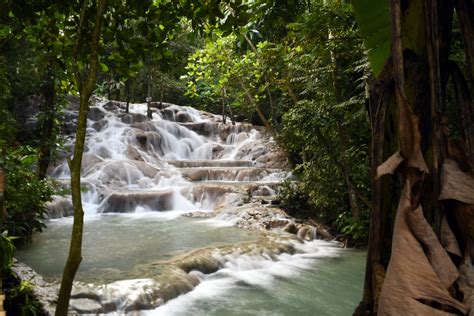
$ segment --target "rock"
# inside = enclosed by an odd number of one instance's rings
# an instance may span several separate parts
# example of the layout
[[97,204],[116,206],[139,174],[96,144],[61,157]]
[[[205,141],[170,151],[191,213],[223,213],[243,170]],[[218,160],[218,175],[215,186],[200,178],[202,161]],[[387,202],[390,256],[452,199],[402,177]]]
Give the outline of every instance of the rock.
[[269,221],[266,227],[266,229],[279,228],[285,227],[289,222],[289,221],[285,219],[286,220],[273,220]]
[[111,100],[109,101],[103,105],[103,108],[109,111],[117,111],[121,108],[123,108],[127,105],[123,102],[115,101],[113,100]]
[[103,213],[110,213],[108,212],[118,213],[133,212],[137,206],[145,206],[154,211],[162,211],[171,210],[173,207],[173,192],[171,191],[132,191],[125,192],[112,192],[103,203],[101,209]]
[[289,162],[287,158],[285,153],[281,150],[274,150],[269,152],[258,157],[257,157],[256,161],[258,165],[268,167],[266,168],[284,169],[288,169],[289,167]]
[[144,122],[148,119],[147,118],[145,115],[137,113],[126,113],[128,114],[124,114],[120,115],[121,121],[124,123],[128,124],[132,124]]
[[105,312],[102,305],[101,306],[100,302],[85,298],[81,298],[77,299],[71,298],[70,303],[70,308],[82,314],[83,313],[91,313],[96,314],[103,313]]
[[312,240],[316,239],[316,227],[307,225],[301,225],[301,226],[298,231],[297,236],[303,240],[311,241]]
[[95,122],[91,125],[96,131],[100,131],[104,129],[104,127],[108,126],[107,125],[107,122],[105,120],[101,120],[96,122]]
[[212,159],[218,159],[222,158],[223,152],[225,148],[222,146],[218,144],[214,144],[212,150]]
[[103,146],[100,146],[99,148],[95,150],[97,156],[101,158],[106,159],[111,158],[112,154],[111,154],[110,150]]
[[188,122],[192,122],[193,120],[189,114],[181,111],[177,113],[175,118],[176,122],[186,123]]
[[316,234],[326,240],[333,240],[334,238],[334,237],[331,233],[330,234],[326,228],[322,227],[322,225],[318,225],[317,228]]
[[93,121],[98,121],[104,118],[105,116],[105,114],[100,108],[96,107],[91,107],[89,110],[88,115],[88,119],[92,120]]
[[46,203],[47,215],[48,219],[54,219],[63,217],[72,216],[73,214],[73,208],[72,201],[70,197],[66,197],[55,195],[52,201]]
[[298,230],[298,229],[294,223],[291,222],[287,224],[283,229],[283,231],[289,233],[293,234],[297,234]]
[[[97,155],[93,154],[85,153],[83,156],[81,168],[81,172],[85,175],[95,166],[100,163],[104,161],[102,158]],[[103,148],[106,150],[108,149]]]
[[161,135],[157,132],[151,131],[145,133],[149,144],[151,144],[156,151],[158,151],[160,148],[161,143],[162,139]]
[[129,159],[133,160],[144,161],[143,158],[136,148],[130,145],[127,147],[127,151],[126,154]]
[[218,129],[218,123],[214,122],[193,122],[189,123],[182,123],[181,126],[183,126],[195,132],[200,135],[208,137],[212,136],[216,134]]
[[175,117],[175,113],[172,109],[166,108],[165,108],[161,110],[162,117],[167,120],[174,121]]
[[138,142],[142,147],[142,148],[146,148],[147,142],[147,135],[144,133],[140,132],[136,132],[135,135],[135,137]]
[[27,281],[33,285],[32,290],[33,294],[36,299],[40,304],[42,312],[39,314],[50,315],[54,315],[56,307],[57,298],[57,294],[59,290],[59,284],[48,283],[44,281],[42,277],[31,268],[25,264],[21,263],[14,259],[14,264],[11,269],[13,274],[18,278],[16,279]]

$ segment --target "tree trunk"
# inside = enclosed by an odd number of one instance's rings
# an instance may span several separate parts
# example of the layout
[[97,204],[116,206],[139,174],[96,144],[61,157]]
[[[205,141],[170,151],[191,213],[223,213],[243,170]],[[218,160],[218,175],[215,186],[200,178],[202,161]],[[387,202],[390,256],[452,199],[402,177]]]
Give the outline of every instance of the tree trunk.
[[52,156],[52,152],[55,141],[54,128],[55,104],[55,87],[53,71],[50,65],[49,66],[44,79],[42,90],[44,101],[41,105],[40,129],[40,141],[38,151],[38,158],[37,169],[36,171],[38,179],[43,180],[46,176],[48,167]]
[[[89,100],[95,88],[99,62],[98,58],[99,42],[103,17],[106,7],[106,0],[99,0],[95,20],[91,43],[90,44],[90,64],[89,73],[84,81],[78,80],[80,96],[80,104],[73,158],[69,161],[69,165],[71,172],[71,188],[74,216],[70,246],[67,261],[64,270],[59,291],[58,302],[55,314],[57,316],[66,316],[68,312],[69,301],[73,282],[76,273],[82,260],[82,250],[83,218],[84,214],[82,206],[80,177],[82,161],[82,157],[84,150],[86,132],[87,118],[89,107]],[[81,19],[83,19],[86,10],[82,10],[81,15]],[[77,46],[80,40],[81,30],[79,30]],[[76,73],[76,78],[80,79],[80,73]]]
[[226,103],[225,101],[226,97],[225,88],[224,86],[221,91],[221,99],[222,115],[223,123],[226,124],[226,118],[225,111]]
[[[400,0],[390,0],[392,40],[392,57],[387,62],[382,72],[371,86],[370,107],[372,134],[372,167],[373,195],[366,274],[363,300],[354,315],[392,314],[396,308],[403,314],[427,314],[436,312],[440,315],[448,315],[447,311],[464,313],[463,306],[456,298],[460,296],[459,290],[452,286],[458,272],[444,249],[440,250],[440,256],[430,257],[432,248],[440,244],[441,234],[441,219],[444,213],[456,215],[456,210],[447,203],[440,203],[439,198],[442,190],[441,171],[447,155],[446,88],[449,73],[448,62],[452,24],[453,5],[446,2],[436,0],[404,2]],[[400,252],[401,248],[416,250],[419,257],[407,258],[408,252]],[[457,237],[466,234],[451,226]],[[454,274],[445,283],[448,270]],[[437,270],[437,262],[443,262],[442,269]],[[394,178],[383,174],[395,174]],[[461,84],[454,84],[456,90]]]
[[130,78],[127,78],[126,83],[125,81],[125,85],[126,103],[126,113],[129,113],[130,95]]
[[7,218],[7,213],[5,207],[4,189],[5,187],[5,175],[3,166],[1,162],[0,163],[0,228],[3,228],[5,222]]

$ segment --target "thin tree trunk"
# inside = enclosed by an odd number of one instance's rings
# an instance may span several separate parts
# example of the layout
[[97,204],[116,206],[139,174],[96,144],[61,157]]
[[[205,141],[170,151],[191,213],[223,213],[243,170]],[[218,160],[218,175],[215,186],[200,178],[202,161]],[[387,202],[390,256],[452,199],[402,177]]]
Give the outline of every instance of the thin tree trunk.
[[129,113],[130,95],[130,78],[127,78],[126,83],[125,81],[125,85],[126,103],[126,113]]
[[1,162],[0,163],[0,228],[2,228],[7,218],[7,214],[5,206],[4,190],[5,186],[5,175],[3,166]]
[[52,152],[55,140],[53,135],[54,131],[55,99],[55,87],[53,71],[50,65],[45,76],[43,86],[42,86],[44,101],[41,107],[40,132],[40,142],[38,152],[38,158],[37,169],[36,171],[38,179],[43,180],[46,176],[48,167],[52,156]]
[[226,124],[226,119],[225,110],[226,104],[225,99],[226,97],[225,92],[225,88],[224,86],[221,90],[221,99],[222,115],[223,123]]
[[[106,7],[106,0],[99,0],[96,15],[92,38],[90,45],[90,65],[89,72],[84,82],[80,78],[80,72],[75,72],[80,93],[80,105],[73,159],[69,161],[69,166],[71,170],[71,188],[74,216],[70,246],[67,261],[64,270],[59,291],[58,302],[55,314],[57,316],[66,316],[68,312],[69,301],[73,282],[76,273],[82,260],[82,251],[83,217],[84,215],[81,198],[80,175],[85,142],[87,117],[89,108],[89,100],[94,90],[97,76],[99,62],[98,58],[99,42],[103,17]],[[79,27],[78,38],[75,49],[76,54],[79,48],[82,25],[87,1],[84,1],[83,9],[81,12],[81,22]],[[72,57],[78,57],[74,53]],[[78,65],[74,67],[78,71]],[[76,58],[73,62],[77,62]]]
[[[270,82],[266,73],[264,73],[264,77],[266,84],[267,82],[266,90],[268,97],[270,106],[271,118],[273,121],[275,118],[275,114],[273,100],[270,89],[268,85]],[[258,52],[256,48],[248,37],[244,34],[243,35],[243,36],[246,41],[249,45],[254,53],[257,54],[258,54]]]

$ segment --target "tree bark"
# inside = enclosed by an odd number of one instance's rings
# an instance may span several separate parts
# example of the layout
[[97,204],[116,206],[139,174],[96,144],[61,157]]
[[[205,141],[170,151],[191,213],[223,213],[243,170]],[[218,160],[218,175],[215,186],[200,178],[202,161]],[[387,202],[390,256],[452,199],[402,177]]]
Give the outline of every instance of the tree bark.
[[41,106],[40,133],[40,141],[38,151],[38,158],[37,169],[36,171],[38,179],[43,180],[46,176],[48,167],[52,156],[52,152],[55,140],[54,129],[55,103],[55,87],[53,71],[50,65],[45,76],[42,88],[42,92],[44,100]]
[[[99,0],[96,13],[95,22],[90,45],[90,66],[88,74],[84,81],[78,81],[77,83],[80,88],[80,105],[73,159],[69,161],[69,166],[71,170],[71,188],[74,216],[70,246],[67,261],[64,270],[59,291],[58,302],[55,314],[57,316],[66,316],[68,312],[69,301],[73,282],[76,273],[82,260],[82,250],[83,218],[84,214],[82,206],[80,179],[80,175],[85,142],[87,118],[89,107],[89,100],[95,88],[99,62],[98,58],[99,42],[103,17],[106,7],[106,0]],[[85,10],[81,11],[81,20],[84,18]],[[80,73],[76,73],[76,78],[80,80]],[[76,44],[81,42],[79,37]],[[81,36],[81,29],[78,35]]]
[[126,83],[125,81],[125,85],[126,103],[126,113],[129,113],[130,95],[130,78],[127,78]]
[[5,185],[5,175],[3,166],[0,162],[0,229],[4,224],[7,218],[7,213],[5,207],[4,191]]

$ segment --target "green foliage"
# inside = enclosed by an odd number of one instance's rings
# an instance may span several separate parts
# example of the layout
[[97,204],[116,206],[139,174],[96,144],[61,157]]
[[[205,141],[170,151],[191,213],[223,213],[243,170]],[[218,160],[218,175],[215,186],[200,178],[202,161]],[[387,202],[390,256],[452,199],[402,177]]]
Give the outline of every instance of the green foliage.
[[[279,193],[284,206],[289,212],[312,216],[334,225],[356,239],[364,239],[363,229],[367,230],[367,222],[362,219],[368,214],[369,186],[369,171],[368,148],[370,133],[365,105],[365,87],[370,75],[368,58],[364,53],[362,40],[358,35],[354,16],[350,5],[346,2],[314,0],[307,3],[308,11],[305,6],[294,7],[292,12],[285,4],[270,3],[252,6],[250,10],[256,14],[256,20],[232,35],[214,34],[213,40],[190,56],[185,79],[188,94],[207,110],[217,112],[225,105],[236,115],[250,117],[256,109],[260,109],[277,133],[277,139],[285,148],[295,167],[294,171],[300,179],[301,183],[284,183]],[[273,25],[263,23],[257,20],[263,16],[281,16],[281,21]],[[262,30],[249,33],[248,29],[259,26]],[[265,38],[267,32],[279,29]],[[257,42],[249,43],[251,37]],[[261,35],[252,37],[251,33]]]
[[0,281],[7,275],[9,274],[13,261],[14,249],[15,251],[14,240],[15,238],[8,235],[8,231],[3,231],[0,235]]
[[368,213],[364,214],[363,218],[357,220],[352,217],[350,213],[344,212],[339,214],[337,219],[336,219],[335,223],[339,231],[350,238],[355,241],[360,242],[366,243],[368,237],[368,233],[369,221]]
[[311,216],[311,206],[308,200],[308,196],[304,190],[304,185],[302,182],[285,180],[278,188],[277,194],[281,200],[281,206],[290,214],[294,216]]
[[45,212],[45,203],[50,200],[54,191],[51,184],[48,180],[38,180],[34,171],[34,167],[37,159],[35,150],[27,146],[24,146],[9,150],[5,157],[5,204],[8,216],[6,227],[11,235],[21,238],[21,241],[28,241],[34,231],[41,231],[45,226],[43,223]]
[[41,305],[39,301],[34,298],[33,286],[29,281],[23,280],[16,285],[12,288],[8,290],[7,296],[6,307],[7,311],[15,315],[28,316],[33,316],[40,315]]
[[381,2],[377,0],[352,0],[353,7],[358,23],[359,31],[363,38],[365,47],[367,51],[372,69],[375,76],[379,75],[386,61],[391,54],[391,35],[390,31],[389,2]]

